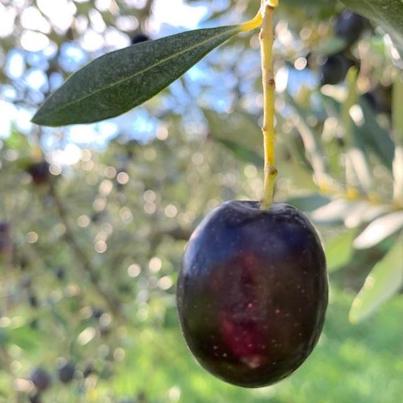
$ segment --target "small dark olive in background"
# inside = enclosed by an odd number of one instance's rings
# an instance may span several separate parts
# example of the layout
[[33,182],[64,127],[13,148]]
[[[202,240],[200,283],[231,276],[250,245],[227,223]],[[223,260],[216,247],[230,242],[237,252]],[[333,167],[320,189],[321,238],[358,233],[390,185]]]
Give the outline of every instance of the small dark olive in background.
[[66,384],[71,382],[74,378],[76,370],[75,364],[69,361],[64,361],[59,365],[58,370],[58,378],[61,382]]
[[321,85],[335,85],[341,83],[345,78],[349,70],[352,66],[357,65],[355,61],[347,57],[342,53],[337,53],[339,54],[330,55],[324,59],[320,67],[320,81]]
[[145,34],[141,33],[137,33],[132,37],[131,42],[132,45],[136,44],[150,40],[149,36],[148,36]]
[[93,365],[94,364],[88,363],[83,370],[83,377],[86,378],[90,376],[91,375],[96,373],[96,371]]
[[32,403],[42,403],[42,401],[41,394],[37,392],[38,393],[35,393],[29,396],[29,402]]
[[0,221],[0,255],[9,256],[12,252],[11,226],[10,223],[4,221]]
[[383,114],[391,115],[392,111],[392,86],[384,86],[380,84],[375,87],[375,88],[368,92],[363,95],[364,98],[369,104],[375,112]]
[[38,367],[32,371],[31,376],[30,374],[30,379],[33,384],[38,391],[41,392],[46,390],[50,387],[52,382],[51,377],[47,371],[45,369]]
[[349,10],[345,10],[337,17],[335,25],[335,34],[340,38],[344,39],[347,45],[350,46],[359,40],[361,36],[369,25],[368,20],[361,16]]
[[63,267],[59,267],[55,269],[55,275],[58,280],[61,281],[65,280],[66,276],[66,272],[64,268]]
[[26,169],[29,174],[30,174],[32,181],[35,185],[43,185],[49,183],[50,177],[51,175],[49,170],[50,166],[48,162],[46,161],[41,161],[39,162],[31,163]]
[[30,307],[35,309],[39,307],[39,301],[37,295],[32,292],[30,292],[28,296],[28,300]]

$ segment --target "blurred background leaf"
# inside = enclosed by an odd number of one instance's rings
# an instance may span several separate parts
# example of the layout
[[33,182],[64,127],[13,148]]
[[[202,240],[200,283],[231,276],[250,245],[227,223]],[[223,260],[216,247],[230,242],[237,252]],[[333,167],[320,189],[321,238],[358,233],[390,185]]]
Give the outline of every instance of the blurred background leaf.
[[350,261],[353,255],[353,242],[356,232],[357,231],[353,229],[343,231],[343,232],[331,238],[326,242],[325,249],[329,274],[347,265]]
[[403,239],[399,238],[396,242],[394,246],[390,249],[386,255],[372,270],[365,282],[362,288],[354,300],[349,315],[351,321],[355,323],[363,319],[369,315],[385,301],[396,293],[402,287],[403,283]]

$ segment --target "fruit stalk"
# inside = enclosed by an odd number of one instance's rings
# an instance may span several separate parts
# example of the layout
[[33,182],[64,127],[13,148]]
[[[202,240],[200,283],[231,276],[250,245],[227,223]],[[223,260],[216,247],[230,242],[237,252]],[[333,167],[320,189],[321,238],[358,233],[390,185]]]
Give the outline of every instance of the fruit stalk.
[[275,6],[277,6],[277,2],[273,3],[269,1],[262,0],[262,8],[263,20],[259,37],[260,39],[261,55],[264,111],[262,131],[264,140],[264,188],[261,209],[269,209],[273,201],[274,188],[277,175],[275,152],[275,141],[276,137],[274,124],[275,108],[275,82],[273,64],[273,52],[274,32],[273,15]]

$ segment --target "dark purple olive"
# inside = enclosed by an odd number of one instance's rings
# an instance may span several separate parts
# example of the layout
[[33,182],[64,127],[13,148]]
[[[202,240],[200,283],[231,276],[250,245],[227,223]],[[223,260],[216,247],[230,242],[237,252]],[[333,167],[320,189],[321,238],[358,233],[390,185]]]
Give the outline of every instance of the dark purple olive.
[[0,222],[0,255],[10,255],[12,250],[11,229],[10,223],[6,222]]
[[349,70],[352,66],[356,65],[355,61],[347,57],[344,54],[341,53],[337,54],[331,55],[324,59],[324,60],[320,67],[320,79],[321,85],[334,85],[338,84],[344,80]]
[[74,363],[70,362],[63,362],[58,368],[58,377],[61,382],[66,384],[71,382],[74,378],[76,369]]
[[50,179],[49,163],[46,161],[39,161],[41,162],[36,162],[29,165],[27,169],[27,172],[31,175],[32,181],[35,185],[43,185],[48,183]]
[[29,402],[32,403],[40,403],[42,402],[41,395],[40,393],[36,393],[29,396]]
[[345,10],[338,16],[335,25],[335,32],[336,36],[345,40],[348,46],[350,46],[356,42],[357,42],[367,27],[369,22],[363,17],[359,15],[348,10]]
[[288,376],[302,364],[312,351],[319,338],[323,325],[328,299],[328,288],[325,257],[318,235],[307,218],[292,206],[285,204],[275,204],[268,210],[260,210],[258,202],[244,201],[231,201],[223,204],[208,215],[193,233],[185,252],[177,289],[177,306],[182,329],[189,348],[203,367],[226,382],[245,387],[258,387],[270,385]]
[[97,320],[99,320],[101,317],[105,312],[105,311],[99,308],[95,307],[93,307],[92,310],[92,317]]
[[51,378],[48,372],[42,368],[35,368],[31,374],[30,378],[35,387],[36,387],[37,391],[41,392],[44,391],[50,387],[51,383]]
[[375,112],[384,114],[391,115],[392,111],[392,86],[383,86],[379,84],[379,85],[372,90],[364,94],[363,96]]
[[32,319],[29,323],[30,328],[33,330],[38,330],[39,326],[39,322],[37,318],[33,318],[35,319]]
[[96,371],[94,367],[91,363],[88,363],[85,367],[83,371],[83,377],[86,378],[90,376],[91,375],[96,373]]
[[39,301],[36,295],[32,292],[30,292],[28,296],[28,300],[30,307],[35,309],[39,307]]
[[136,33],[131,40],[131,43],[132,45],[143,42],[150,40],[150,38],[146,35],[142,33]]
[[0,233],[9,233],[10,229],[10,224],[6,222],[0,222]]
[[65,280],[66,276],[66,272],[64,268],[62,267],[57,267],[59,268],[55,269],[55,275],[58,280],[63,281]]

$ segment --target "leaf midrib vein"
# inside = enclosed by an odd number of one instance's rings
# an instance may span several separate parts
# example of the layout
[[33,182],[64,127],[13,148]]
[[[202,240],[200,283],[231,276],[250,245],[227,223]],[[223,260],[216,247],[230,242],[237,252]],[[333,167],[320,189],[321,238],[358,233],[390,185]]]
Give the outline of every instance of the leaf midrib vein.
[[[115,87],[120,85],[125,82],[131,80],[137,76],[143,74],[152,69],[167,62],[172,59],[207,43],[225,34],[228,34],[230,30],[211,37],[205,40],[180,51],[176,53],[158,61],[158,62],[139,71],[132,75],[115,82],[108,86],[98,89],[91,93],[80,98],[67,103],[61,108],[56,108],[52,109],[47,113],[43,115],[45,116],[54,113],[55,111],[59,112],[69,107],[74,104],[79,103],[86,99],[96,95],[96,94]],[[237,30],[237,26],[234,26],[233,29],[235,31]]]

